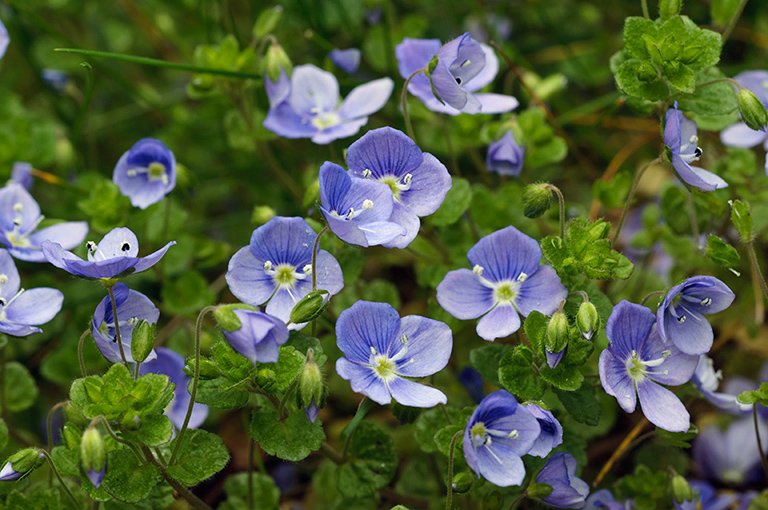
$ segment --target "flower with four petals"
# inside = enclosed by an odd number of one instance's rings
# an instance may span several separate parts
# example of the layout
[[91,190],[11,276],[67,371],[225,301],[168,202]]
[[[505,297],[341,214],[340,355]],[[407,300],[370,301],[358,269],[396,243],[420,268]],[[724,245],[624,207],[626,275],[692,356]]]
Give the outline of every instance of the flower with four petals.
[[176,186],[176,161],[173,152],[160,141],[152,138],[144,138],[135,143],[131,148],[121,156],[113,172],[113,180],[118,186],[121,193],[129,198],[133,206],[144,209],[160,201]]

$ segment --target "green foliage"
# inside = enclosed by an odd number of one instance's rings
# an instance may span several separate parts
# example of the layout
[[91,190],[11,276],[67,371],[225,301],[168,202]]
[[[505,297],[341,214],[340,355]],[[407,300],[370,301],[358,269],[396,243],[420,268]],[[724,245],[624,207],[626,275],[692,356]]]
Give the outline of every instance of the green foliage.
[[78,204],[79,209],[88,216],[90,225],[97,230],[105,232],[124,224],[125,217],[130,207],[130,202],[128,198],[120,194],[119,189],[111,180],[100,178],[91,178],[85,183],[89,192],[88,198],[80,200]]
[[429,221],[432,225],[439,226],[446,226],[457,222],[462,215],[470,206],[472,199],[472,189],[469,182],[466,179],[453,177],[452,182],[452,187],[448,192],[444,201],[439,210],[429,217]]
[[757,404],[768,407],[768,382],[761,382],[760,386],[757,390],[751,391],[742,391],[738,396],[739,403],[750,405]]
[[[253,510],[277,510],[280,497],[280,492],[273,479],[266,475],[257,472],[251,474],[252,480],[252,494]],[[224,488],[227,495],[227,500],[218,507],[221,510],[238,510],[243,508],[247,508],[249,477],[248,473],[238,473],[227,478],[224,484]]]
[[484,380],[497,386],[501,386],[498,375],[499,363],[505,354],[513,350],[513,346],[502,344],[491,344],[471,350],[469,357],[472,364],[480,373]]
[[549,125],[543,111],[537,107],[532,107],[520,113],[517,117],[517,126],[513,125],[513,131],[516,139],[525,147],[524,164],[526,168],[538,168],[562,161],[566,156],[568,151],[567,144],[563,138],[555,135],[553,127]]
[[[170,476],[186,485],[194,485],[212,476],[223,469],[229,461],[230,456],[220,437],[216,435],[201,429],[188,430],[184,436],[176,458],[173,464],[168,466],[167,471]],[[178,435],[170,444],[168,448],[170,452],[174,450],[179,439]]]
[[691,446],[690,441],[698,435],[698,430],[695,425],[691,424],[688,431],[684,432],[671,432],[658,428],[656,430],[656,435],[672,446],[680,448],[690,448]]
[[113,497],[128,504],[140,501],[148,497],[152,489],[161,479],[161,474],[155,465],[146,463],[141,464],[134,453],[127,449],[119,449],[108,452],[107,468],[101,487],[105,491]]
[[8,362],[5,366],[5,400],[8,412],[18,412],[27,409],[33,405],[37,399],[38,395],[38,389],[34,379],[25,366],[17,362]]
[[533,365],[535,358],[534,354],[528,347],[521,345],[517,345],[513,350],[502,357],[499,363],[499,380],[502,386],[511,393],[523,400],[536,400],[541,398],[546,388],[546,382],[540,377]]
[[[461,410],[450,406],[446,406],[442,409],[436,408],[424,411],[420,414],[415,423],[415,438],[418,443],[421,450],[428,453],[440,451],[436,437],[439,432],[449,426],[459,424],[465,424],[471,414],[471,409]],[[452,422],[447,421],[449,416]]]
[[336,467],[335,476],[337,487],[342,496],[351,499],[360,498],[373,493],[389,484],[395,474],[398,463],[397,451],[390,435],[380,427],[370,422],[364,421],[360,423],[350,441],[348,452],[351,460]]
[[718,237],[714,235],[709,235],[707,240],[706,255],[716,263],[721,266],[727,268],[736,267],[739,263],[740,257],[735,248]]
[[58,489],[53,488],[38,490],[26,495],[18,491],[13,491],[9,494],[4,507],[7,510],[27,510],[31,509],[38,510],[60,510],[62,507]]
[[195,271],[188,271],[163,286],[162,291],[163,302],[170,312],[178,314],[184,314],[195,313],[213,302],[213,294],[208,288],[208,284],[205,278],[199,273]]
[[598,425],[601,413],[601,407],[599,402],[596,397],[596,391],[590,382],[585,382],[580,388],[575,391],[564,391],[555,389],[555,394],[574,420],[592,426]]
[[296,462],[305,458],[312,452],[318,450],[325,439],[325,434],[319,422],[314,424],[310,423],[303,410],[298,410],[291,413],[284,419],[280,419],[275,408],[267,404],[254,411],[250,427],[250,434],[265,452],[285,460]]

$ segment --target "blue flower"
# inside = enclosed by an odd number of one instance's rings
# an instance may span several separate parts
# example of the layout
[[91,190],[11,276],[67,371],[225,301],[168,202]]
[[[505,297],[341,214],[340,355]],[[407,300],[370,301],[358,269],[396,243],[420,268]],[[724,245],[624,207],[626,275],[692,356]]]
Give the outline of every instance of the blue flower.
[[113,171],[113,180],[118,186],[122,194],[130,199],[133,206],[144,209],[160,201],[176,186],[176,161],[174,155],[161,141],[151,138],[144,138],[135,143],[130,149],[121,156]]
[[691,480],[689,484],[694,495],[694,499],[678,503],[673,499],[674,508],[677,510],[726,510],[734,508],[734,504],[737,500],[737,495],[730,493],[722,493],[718,495],[717,491],[713,486],[706,482],[695,480]]
[[63,302],[63,294],[58,290],[50,288],[38,288],[27,290],[20,288],[20,278],[12,257],[6,250],[0,250],[0,332],[16,336],[24,336],[43,331],[35,326],[50,322],[60,310]]
[[394,201],[392,192],[389,186],[381,182],[349,176],[340,166],[330,162],[325,162],[320,169],[319,180],[321,203],[321,210],[331,230],[340,238],[346,242],[363,246],[395,244],[398,238],[406,236],[407,230],[393,221],[389,221],[394,209]]
[[524,406],[520,406],[514,396],[504,390],[499,390],[485,397],[474,411],[467,423],[463,439],[463,449],[465,458],[470,468],[479,475],[498,486],[520,485],[525,477],[525,468],[521,456],[528,452],[540,434],[540,427],[538,421]]
[[173,240],[159,250],[145,257],[138,258],[138,240],[134,233],[127,228],[121,227],[112,230],[97,244],[93,242],[87,242],[88,254],[88,260],[84,260],[67,250],[58,242],[48,240],[41,242],[41,248],[46,259],[55,266],[77,276],[99,279],[113,279],[125,272],[137,273],[145,270],[156,264],[164,255],[169,248],[177,243]]
[[65,222],[56,224],[37,230],[38,225],[45,218],[40,213],[40,209],[37,203],[22,184],[10,184],[0,189],[0,241],[14,257],[20,260],[36,262],[42,262],[46,260],[41,247],[46,240],[62,243],[66,249],[71,249],[80,244],[86,237],[88,230],[87,222]]
[[537,420],[541,428],[541,432],[528,453],[533,456],[537,456],[543,458],[547,456],[551,450],[561,444],[563,440],[563,430],[561,425],[551,412],[543,409],[538,405],[534,403],[525,404],[525,407]]
[[[751,148],[762,143],[765,150],[768,151],[768,132],[753,130],[747,126],[744,122],[739,122],[724,129],[720,134],[721,142],[725,145],[730,147]],[[768,106],[768,71],[756,70],[751,71],[746,71],[734,76],[734,80],[738,82],[741,86],[753,92],[763,104],[764,106]],[[768,153],[766,156],[765,171],[768,175]]]
[[[703,428],[694,439],[692,445],[692,457],[698,472],[704,479],[735,486],[740,486],[756,482],[762,478],[762,471],[759,451],[756,438],[754,424],[752,417],[745,417],[731,423],[724,431],[715,424]],[[762,420],[758,420],[758,426],[761,438],[768,437],[768,427]]]
[[15,183],[23,186],[26,190],[30,190],[34,181],[32,174],[33,167],[30,163],[24,162],[15,162],[12,167],[11,178],[8,182],[8,185]]
[[[141,293],[129,289],[124,283],[117,283],[113,288],[118,323],[126,361],[133,362],[131,350],[131,340],[134,327],[142,320],[154,324],[159,320],[160,312],[151,300]],[[122,362],[119,346],[117,342],[115,320],[111,300],[108,295],[97,306],[92,321],[92,334],[99,349],[106,358],[113,363]],[[157,357],[154,349],[145,360],[150,361]]]
[[479,336],[489,341],[509,335],[517,331],[521,323],[519,314],[526,316],[534,310],[550,316],[569,293],[550,266],[540,266],[541,252],[538,242],[510,226],[482,238],[468,253],[467,257],[473,268],[450,271],[437,288],[437,300],[442,307],[456,318],[464,320],[481,317],[476,329]]
[[6,28],[0,19],[0,59],[2,59],[6,51],[10,41],[8,33]]
[[333,49],[328,55],[332,62],[337,66],[349,74],[355,73],[359,67],[361,58],[361,50],[354,48],[348,49]]
[[[722,392],[717,392],[722,376],[721,371],[715,371],[713,365],[713,360],[702,353],[699,358],[694,374],[691,380],[694,384],[708,401],[720,409],[728,412],[740,414],[751,411],[752,406],[738,403],[737,398],[738,392],[732,393],[728,391]],[[753,390],[753,388],[748,382],[743,389],[746,390]]]
[[535,479],[536,483],[549,484],[552,488],[552,493],[540,500],[544,503],[554,508],[584,508],[585,500],[589,493],[589,485],[576,476],[577,462],[571,454],[560,452],[552,456],[538,474]]
[[406,234],[386,243],[382,243],[385,247],[405,248],[416,238],[420,225],[419,217],[432,214],[440,207],[452,185],[452,180],[445,166],[429,153],[423,153],[409,137],[400,131],[389,127],[385,127],[369,131],[349,147],[346,157],[350,175],[373,180],[389,185],[393,193],[394,205],[389,221],[397,223],[406,229]]
[[436,54],[438,58],[438,63],[431,76],[438,99],[433,93],[429,78],[423,73],[412,78],[408,87],[409,92],[419,98],[427,108],[433,111],[454,115],[465,113],[475,114],[480,113],[489,114],[509,112],[520,104],[514,97],[490,93],[473,94],[492,82],[498,72],[499,65],[497,57],[491,48],[472,39],[468,32],[441,47],[440,41],[436,39],[417,39],[405,38],[395,49],[400,75],[407,79],[411,74],[428,66]]
[[489,172],[495,172],[501,175],[517,177],[520,173],[522,169],[525,150],[523,146],[519,145],[516,141],[510,129],[502,138],[491,143],[488,150],[486,161],[487,168]]
[[587,510],[630,510],[634,507],[631,501],[627,501],[623,504],[617,502],[609,490],[603,489],[591,493],[587,499],[584,509]]
[[702,315],[719,312],[727,308],[735,298],[734,294],[723,282],[716,278],[708,276],[695,276],[686,280],[682,283],[671,288],[664,300],[657,310],[657,322],[660,335],[665,343],[671,342],[684,353],[696,355],[708,352],[712,346],[713,340],[713,332],[710,324]]
[[406,316],[401,319],[395,309],[390,304],[359,301],[340,314],[336,325],[337,345],[345,356],[337,360],[336,367],[337,373],[344,379],[350,381],[352,390],[365,395],[382,405],[390,403],[392,399],[405,406],[418,407],[430,407],[447,402],[446,396],[437,389],[414,382],[406,378],[419,378],[429,376],[443,369],[447,364],[452,348],[452,334],[450,328],[441,322],[418,316]]
[[266,313],[253,310],[236,308],[232,310],[241,323],[241,327],[233,331],[221,330],[224,336],[233,349],[254,363],[261,362],[277,362],[279,355],[279,346],[285,343],[289,336],[289,331],[283,321]]
[[304,409],[306,415],[310,423],[314,424],[316,420],[319,413],[319,409],[315,403],[314,396],[310,402],[310,406]]
[[[249,245],[239,250],[230,260],[226,280],[232,293],[241,301],[252,306],[260,306],[266,303],[266,312],[284,322],[289,320],[291,311],[296,303],[310,292],[312,272],[316,270],[317,288],[326,290],[333,296],[343,288],[343,277],[341,269],[335,258],[325,250],[318,250],[316,268],[312,268],[312,249],[317,235],[303,218],[274,217],[253,232]],[[300,329],[305,324],[291,324],[289,329]]]
[[271,106],[263,125],[270,131],[287,138],[311,138],[314,143],[325,144],[337,139],[352,136],[368,122],[368,116],[378,111],[385,105],[393,90],[394,82],[389,78],[382,78],[357,87],[351,91],[339,106],[339,85],[334,75],[311,65],[304,65],[295,67],[291,75],[289,92],[284,86],[279,86],[270,98]]
[[[187,388],[191,378],[183,370],[185,363],[184,357],[172,350],[164,347],[158,347],[156,357],[150,361],[146,361],[140,365],[139,371],[141,376],[150,373],[163,374],[169,377],[170,382],[175,384],[173,401],[166,407],[164,414],[169,418],[176,429],[180,430],[184,423],[190,400],[190,394]],[[194,403],[188,426],[193,429],[202,425],[208,414],[208,406],[200,403]]]
[[602,385],[607,393],[617,398],[619,404],[628,414],[635,411],[638,395],[645,418],[658,427],[672,432],[684,432],[689,429],[690,417],[684,406],[675,394],[656,383],[679,386],[691,379],[699,358],[683,353],[673,344],[664,344],[656,329],[654,315],[648,308],[622,300],[613,310],[606,326],[606,334],[610,346],[602,351],[599,361],[599,374]]
[[680,179],[689,185],[704,191],[711,191],[729,186],[726,182],[715,174],[701,168],[689,165],[700,158],[702,152],[698,145],[697,127],[696,122],[686,118],[678,109],[678,105],[675,100],[674,107],[667,110],[664,131],[664,143],[669,148],[671,155],[671,162]]

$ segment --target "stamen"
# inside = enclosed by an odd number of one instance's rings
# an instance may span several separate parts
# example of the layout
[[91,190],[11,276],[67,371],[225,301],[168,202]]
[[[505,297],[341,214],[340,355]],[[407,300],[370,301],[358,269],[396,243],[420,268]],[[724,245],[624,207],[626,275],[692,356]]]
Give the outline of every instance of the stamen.
[[518,282],[521,283],[527,280],[528,276],[526,273],[522,272],[521,272],[517,279]]
[[88,241],[86,244],[88,251],[92,252],[92,253],[96,251],[97,249],[98,248],[96,243],[92,241]]
[[273,264],[271,263],[272,262],[268,260],[264,262],[263,267],[264,271],[271,271],[273,268]]
[[370,350],[373,356],[374,354],[374,357],[377,353],[376,349],[374,348],[376,347],[370,346]]
[[683,324],[685,321],[687,316],[683,315],[677,318],[677,322],[680,324]]
[[518,437],[519,435],[518,431],[515,429],[509,433],[507,437],[513,439]]
[[7,303],[5,299],[1,297],[0,298],[0,306],[6,306]]
[[698,142],[698,136],[696,135],[692,135],[689,140],[690,144],[697,144]]
[[701,148],[699,147],[698,146],[695,150],[694,158],[699,158],[702,156],[703,152]]
[[23,204],[18,202],[13,205],[14,212],[21,213],[23,209]]
[[401,343],[401,344],[406,345],[408,344],[409,340],[407,336],[408,335],[403,334],[400,339]]
[[475,275],[480,276],[481,276],[484,270],[485,269],[481,266],[477,264],[476,264],[473,268],[472,270]]
[[138,173],[136,169],[128,169],[126,173],[128,177],[133,177],[137,176]]
[[121,251],[123,251],[125,252],[130,250],[130,245],[128,242],[124,242],[121,246]]
[[403,179],[404,184],[409,185],[411,184],[412,180],[413,177],[411,173],[409,173],[405,175]]
[[702,306],[708,306],[712,303],[712,299],[708,297],[702,300],[701,303]]
[[17,218],[14,218],[13,223],[16,227],[19,227],[21,225],[22,221],[23,220],[19,217],[15,217]]
[[367,169],[364,169],[362,173],[363,177],[364,178],[368,178],[370,177],[372,173],[371,170],[366,168]]
[[459,77],[455,77],[455,80],[458,85],[461,85],[462,83],[462,79]]
[[312,266],[311,264],[307,264],[302,269],[304,273],[308,275],[312,273]]
[[671,350],[664,350],[663,352],[662,350],[662,355],[664,358],[668,358],[672,355]]
[[470,65],[471,61],[469,58],[462,63],[460,67],[462,68],[466,68]]
[[373,203],[371,200],[366,199],[362,204],[363,210],[368,210],[372,209],[374,204]]
[[351,207],[347,215],[346,214],[346,219],[350,220],[354,218],[356,216],[354,208]]
[[8,282],[9,279],[7,275],[3,274],[0,274],[0,284],[4,284]]

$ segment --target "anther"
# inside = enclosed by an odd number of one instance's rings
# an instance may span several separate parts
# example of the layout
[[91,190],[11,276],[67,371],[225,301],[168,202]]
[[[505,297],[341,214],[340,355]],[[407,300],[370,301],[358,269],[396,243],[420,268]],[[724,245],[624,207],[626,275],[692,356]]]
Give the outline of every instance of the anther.
[[702,300],[701,303],[702,306],[709,306],[712,302],[711,298],[707,297]]
[[368,210],[372,209],[374,204],[373,203],[371,200],[367,199],[363,202],[362,206],[363,210]]
[[124,252],[129,251],[130,249],[130,245],[128,242],[124,242],[121,246],[121,250]]
[[13,207],[14,211],[18,213],[22,212],[23,208],[23,204],[18,202],[13,205]]
[[462,63],[460,67],[463,68],[467,68],[470,64],[471,62],[469,58]]
[[88,241],[86,244],[87,249],[91,252],[95,252],[97,249],[98,248],[95,242],[92,241]]
[[372,173],[371,170],[366,168],[367,169],[364,169],[362,173],[363,177],[364,178],[368,178],[370,177]]
[[698,158],[702,156],[703,152],[701,148],[699,147],[697,147],[694,154],[695,158]]
[[4,274],[0,274],[0,284],[4,284],[8,282],[8,276]]
[[477,264],[473,267],[472,271],[475,275],[480,276],[481,276],[484,270],[484,268],[478,264]]
[[528,276],[526,273],[522,272],[521,272],[517,279],[518,282],[521,283],[527,280]]
[[128,177],[133,177],[137,176],[138,173],[137,170],[133,169],[128,169],[126,173]]
[[271,262],[271,261],[268,260],[264,262],[263,267],[264,271],[268,271],[272,270],[273,266]]
[[696,135],[692,135],[689,140],[691,144],[695,144],[698,143],[698,136]]
[[302,269],[305,274],[311,274],[312,272],[312,265],[310,264],[306,264]]
[[404,184],[409,185],[411,184],[413,176],[411,176],[413,175],[409,173],[405,175],[403,180]]
[[346,214],[346,219],[350,220],[354,218],[355,216],[355,212],[354,208],[350,207],[350,209],[347,215]]
[[678,323],[683,324],[685,322],[686,318],[686,316],[684,315],[681,316],[677,318]]
[[376,347],[370,346],[370,350],[372,355],[376,355],[377,353],[376,349],[374,348]]
[[409,340],[407,336],[408,335],[403,334],[400,339],[401,343],[401,344],[405,345],[407,344]]
[[7,304],[7,301],[3,298],[0,297],[0,306],[4,306],[3,307]]
[[13,224],[17,227],[19,227],[21,225],[22,221],[22,219],[18,217],[16,217],[15,219],[14,217]]
[[669,358],[672,354],[671,350],[665,350],[663,351],[662,352],[662,356],[665,358]]
[[519,435],[518,431],[515,429],[511,431],[510,432],[507,437],[513,439],[518,437]]
[[455,80],[458,85],[461,85],[462,83],[462,79],[459,77],[455,77]]

